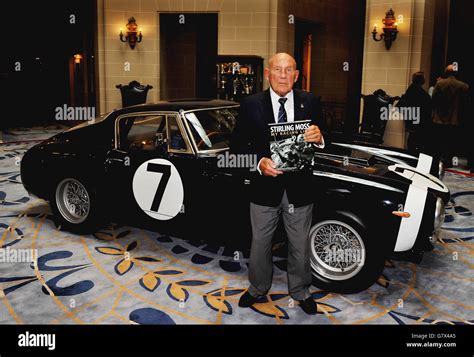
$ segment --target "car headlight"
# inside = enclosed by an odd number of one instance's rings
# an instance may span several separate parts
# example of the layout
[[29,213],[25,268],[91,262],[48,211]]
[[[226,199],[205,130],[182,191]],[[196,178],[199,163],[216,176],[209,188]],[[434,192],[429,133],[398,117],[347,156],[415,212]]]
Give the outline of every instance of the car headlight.
[[444,223],[445,217],[445,206],[443,200],[439,197],[438,196],[436,203],[435,211],[434,224],[434,233],[438,233],[441,228],[442,224]]
[[438,172],[438,176],[440,180],[443,180],[445,175],[444,165],[442,161],[440,159],[439,163]]

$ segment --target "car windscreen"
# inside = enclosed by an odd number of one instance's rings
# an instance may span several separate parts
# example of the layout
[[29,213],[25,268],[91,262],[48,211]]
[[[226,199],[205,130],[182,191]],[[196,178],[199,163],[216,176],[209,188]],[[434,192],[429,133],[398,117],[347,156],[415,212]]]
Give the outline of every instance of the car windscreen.
[[236,108],[220,108],[222,109],[199,110],[200,111],[187,112],[184,116],[187,121],[189,127],[194,141],[199,151],[203,151],[223,149],[227,149],[229,146],[230,137],[238,114]]

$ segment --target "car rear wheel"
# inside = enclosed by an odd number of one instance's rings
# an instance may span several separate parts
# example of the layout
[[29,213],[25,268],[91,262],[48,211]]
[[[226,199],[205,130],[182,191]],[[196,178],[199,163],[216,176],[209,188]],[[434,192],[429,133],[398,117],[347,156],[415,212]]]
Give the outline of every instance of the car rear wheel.
[[99,228],[99,218],[95,192],[92,187],[86,180],[72,177],[68,177],[58,181],[53,194],[50,200],[51,206],[54,216],[55,222],[59,229],[79,233],[92,233]]
[[326,219],[315,224],[310,230],[311,264],[314,285],[325,290],[342,293],[355,293],[366,289],[373,284],[383,271],[385,259],[385,255],[380,246],[380,240],[373,239],[363,227],[355,221],[344,216],[339,216],[334,219]]

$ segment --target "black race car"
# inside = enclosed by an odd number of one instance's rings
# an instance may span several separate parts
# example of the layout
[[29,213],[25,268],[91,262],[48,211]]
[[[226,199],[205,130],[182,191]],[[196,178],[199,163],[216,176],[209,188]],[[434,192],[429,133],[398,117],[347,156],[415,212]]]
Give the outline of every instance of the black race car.
[[[229,139],[238,116],[238,103],[216,100],[197,100],[193,101],[171,101],[134,106],[115,111],[65,131],[33,147],[25,153],[21,163],[22,182],[27,191],[49,201],[58,227],[78,233],[90,233],[111,220],[155,230],[188,239],[218,239],[230,247],[250,242],[250,230],[248,188],[256,167],[239,168],[238,158],[229,155]],[[333,143],[316,153],[312,163],[314,186],[309,192],[314,198],[314,217],[310,237],[312,250],[311,261],[315,285],[328,290],[347,293],[360,291],[372,285],[381,274],[386,259],[392,256],[419,261],[423,252],[431,249],[444,218],[444,207],[449,199],[449,190],[436,176],[439,164],[423,153],[417,158],[400,151],[343,143]]]

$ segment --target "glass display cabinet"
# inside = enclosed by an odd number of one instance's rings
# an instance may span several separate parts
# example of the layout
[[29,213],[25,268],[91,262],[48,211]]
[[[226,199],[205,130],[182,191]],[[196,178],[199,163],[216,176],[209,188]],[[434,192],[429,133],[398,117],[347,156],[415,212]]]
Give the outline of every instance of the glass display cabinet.
[[238,102],[243,98],[249,95],[254,94],[262,90],[263,82],[263,58],[258,56],[233,55],[221,55],[217,57],[216,71],[217,77],[217,98],[220,99],[237,101]]

